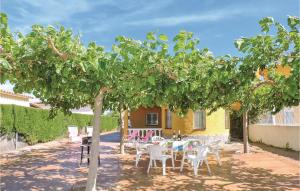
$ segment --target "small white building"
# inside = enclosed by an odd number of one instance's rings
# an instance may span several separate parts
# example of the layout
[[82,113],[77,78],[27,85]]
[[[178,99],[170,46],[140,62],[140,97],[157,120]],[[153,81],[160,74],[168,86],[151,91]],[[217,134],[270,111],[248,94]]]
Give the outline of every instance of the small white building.
[[0,89],[0,104],[12,104],[21,106],[30,107],[30,100],[32,97],[27,95],[21,94],[17,94],[13,92]]

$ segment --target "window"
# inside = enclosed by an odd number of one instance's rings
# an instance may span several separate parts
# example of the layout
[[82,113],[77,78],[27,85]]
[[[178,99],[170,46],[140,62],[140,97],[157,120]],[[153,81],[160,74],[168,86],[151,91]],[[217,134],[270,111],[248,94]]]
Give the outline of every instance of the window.
[[195,111],[194,114],[194,129],[205,129],[206,127],[206,115],[205,111]]
[[146,125],[158,125],[158,113],[147,113],[146,116]]
[[170,110],[166,110],[166,129],[172,129],[172,112]]
[[286,108],[283,110],[284,118],[284,124],[293,124],[294,122],[294,117],[293,113],[294,113],[292,108]]

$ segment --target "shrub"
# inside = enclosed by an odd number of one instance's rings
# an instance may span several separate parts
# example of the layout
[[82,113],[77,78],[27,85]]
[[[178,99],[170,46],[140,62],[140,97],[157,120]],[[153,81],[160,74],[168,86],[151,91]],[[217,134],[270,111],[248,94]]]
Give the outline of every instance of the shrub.
[[[68,125],[75,125],[81,128],[86,126],[91,125],[92,117],[91,115],[77,114],[65,115],[60,112],[52,119],[49,118],[49,110],[38,109],[19,106],[13,105],[0,105],[1,118],[0,127],[0,134],[11,134],[16,132],[22,135],[29,144],[34,144],[40,142],[47,142],[66,135]],[[118,124],[118,118],[111,116],[101,116],[102,120],[102,131],[109,131],[117,128]]]

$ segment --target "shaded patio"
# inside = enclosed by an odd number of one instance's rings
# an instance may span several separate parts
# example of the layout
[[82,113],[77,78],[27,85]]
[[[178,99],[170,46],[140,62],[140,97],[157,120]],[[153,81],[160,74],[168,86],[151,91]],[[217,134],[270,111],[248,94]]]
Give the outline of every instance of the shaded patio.
[[[205,166],[200,167],[199,175],[195,178],[191,167],[185,166],[183,173],[179,173],[180,157],[176,162],[176,169],[171,171],[171,164],[167,163],[167,176],[162,176],[162,168],[152,168],[149,175],[145,172],[149,161],[147,157],[143,157],[139,164],[138,168],[134,167],[134,149],[126,149],[129,154],[123,155],[118,154],[118,142],[119,136],[118,132],[101,136],[101,166],[99,170],[98,182],[102,185],[97,189],[106,190],[215,190],[299,190],[300,184],[299,161],[288,157],[281,156],[275,153],[271,153],[256,146],[252,148],[252,153],[248,154],[242,154],[238,152],[242,150],[242,144],[236,142],[232,144],[226,145],[222,154],[222,167],[218,166],[214,158],[209,157],[209,162],[212,172],[212,176],[209,176]],[[80,153],[79,144],[70,144],[65,141],[59,141],[33,146],[31,150],[27,150],[1,155],[1,190],[81,190],[80,187],[84,186],[87,172],[86,164],[80,167],[79,162]]]

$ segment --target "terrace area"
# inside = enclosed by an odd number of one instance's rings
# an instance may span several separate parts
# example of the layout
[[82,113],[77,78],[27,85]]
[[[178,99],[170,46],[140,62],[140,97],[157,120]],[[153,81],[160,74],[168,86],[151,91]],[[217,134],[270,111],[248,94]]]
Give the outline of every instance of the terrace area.
[[[222,166],[219,166],[213,157],[209,156],[208,160],[213,176],[209,176],[207,170],[204,166],[200,167],[198,176],[194,176],[193,171],[191,167],[185,167],[182,173],[179,172],[180,160],[179,156],[175,163],[175,170],[172,170],[170,163],[167,163],[167,172],[166,176],[162,176],[162,169],[159,163],[157,168],[151,168],[150,174],[147,174],[147,169],[149,158],[146,154],[140,161],[138,169],[135,166],[135,149],[126,149],[126,155],[119,154],[119,133],[115,132],[110,134],[101,135],[100,151],[101,155],[101,164],[98,170],[99,176],[97,181],[99,190],[198,190],[299,190],[300,184],[300,177],[299,152],[289,151],[274,148],[257,144],[251,147],[251,153],[247,154],[242,154],[242,144],[238,142],[233,142],[224,146],[221,155]],[[1,155],[1,190],[84,190],[85,183],[88,169],[85,160],[82,166],[79,165],[80,157],[80,145],[76,143],[68,143],[66,140],[40,144],[17,151]]]

